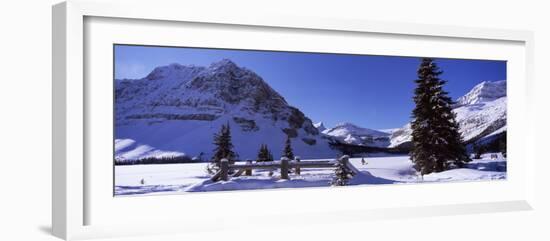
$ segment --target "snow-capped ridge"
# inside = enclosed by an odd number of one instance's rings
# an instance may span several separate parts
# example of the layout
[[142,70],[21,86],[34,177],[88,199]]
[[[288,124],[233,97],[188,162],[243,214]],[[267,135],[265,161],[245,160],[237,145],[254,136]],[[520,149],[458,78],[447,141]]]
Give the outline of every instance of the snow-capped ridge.
[[457,99],[457,106],[476,104],[484,102],[492,101],[502,97],[506,97],[506,80],[502,80],[498,81],[484,81],[477,85],[465,95]]
[[361,127],[357,125],[350,122],[343,122],[336,124],[336,127],[329,128],[325,131],[325,135],[326,134],[342,131],[347,133],[351,133],[359,135],[363,135],[382,136],[388,136],[389,134],[384,132],[372,129]]
[[389,145],[389,134],[376,130],[360,127],[352,123],[348,122],[341,122],[343,123],[338,123],[335,127],[329,128],[321,132],[334,140],[348,144],[365,146],[376,147],[385,147]]
[[206,68],[202,67],[193,65],[184,65],[176,63],[173,63],[168,65],[156,67],[144,78],[150,80],[174,79],[181,79],[191,74],[196,74],[204,70]]

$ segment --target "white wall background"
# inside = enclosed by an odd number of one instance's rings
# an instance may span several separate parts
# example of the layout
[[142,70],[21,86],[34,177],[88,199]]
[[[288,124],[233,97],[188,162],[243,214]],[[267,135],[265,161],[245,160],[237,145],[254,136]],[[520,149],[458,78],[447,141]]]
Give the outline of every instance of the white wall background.
[[[321,16],[335,18],[351,18],[377,20],[531,30],[535,32],[535,68],[537,109],[537,150],[540,159],[537,168],[537,198],[534,211],[523,212],[408,219],[326,225],[310,225],[282,232],[268,228],[249,233],[211,232],[202,234],[155,237],[126,238],[117,240],[190,240],[218,239],[269,240],[344,240],[348,239],[369,240],[549,240],[548,223],[550,216],[550,183],[543,170],[550,169],[549,161],[542,153],[550,135],[550,128],[545,128],[550,122],[547,92],[550,92],[550,85],[546,75],[550,62],[546,56],[550,54],[550,8],[545,1],[527,0],[520,1],[478,0],[444,1],[440,0],[358,1],[339,0],[335,1],[249,1],[233,0],[229,1],[189,1],[189,7],[209,7],[213,14],[223,11],[234,11],[242,14],[257,10],[303,16]],[[0,240],[58,240],[50,235],[51,175],[51,5],[59,2],[50,0],[3,1],[0,11],[0,136]]]

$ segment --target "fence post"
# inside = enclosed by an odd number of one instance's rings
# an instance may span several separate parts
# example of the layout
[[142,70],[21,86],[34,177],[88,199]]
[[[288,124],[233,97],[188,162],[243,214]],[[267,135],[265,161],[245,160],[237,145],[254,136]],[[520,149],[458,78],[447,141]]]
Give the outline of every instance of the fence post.
[[224,158],[220,160],[220,179],[224,181],[228,181],[228,179],[229,163],[228,159]]
[[296,175],[300,175],[301,173],[300,167],[299,164],[301,160],[299,156],[297,156],[296,155],[295,160],[298,165],[296,165],[295,170]]
[[282,157],[281,160],[281,179],[287,179],[288,181],[289,177],[288,173],[289,171],[289,159],[286,157]]
[[[245,172],[246,177],[247,176],[251,176],[252,174],[252,170],[251,168],[247,168]],[[246,163],[248,164],[252,164],[252,160],[247,160]]]

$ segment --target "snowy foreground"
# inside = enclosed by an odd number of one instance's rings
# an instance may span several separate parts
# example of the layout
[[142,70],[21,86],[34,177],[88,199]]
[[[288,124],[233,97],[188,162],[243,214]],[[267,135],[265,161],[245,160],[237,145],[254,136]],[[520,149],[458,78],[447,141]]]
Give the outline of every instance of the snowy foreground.
[[[332,169],[303,169],[300,176],[290,174],[290,180],[281,180],[277,171],[270,177],[267,171],[254,171],[252,176],[243,176],[232,178],[228,181],[213,182],[209,180],[210,176],[205,171],[206,163],[188,164],[137,165],[129,166],[115,166],[115,195],[144,195],[177,194],[191,192],[262,189],[280,188],[315,187],[329,186],[334,175]],[[362,185],[419,183],[436,182],[490,180],[506,179],[506,159],[499,154],[497,159],[491,159],[489,154],[482,156],[482,159],[475,159],[465,168],[457,169],[426,175],[423,179],[416,175],[408,156],[389,156],[365,158],[367,165],[361,165],[361,158],[353,158],[349,161],[360,172],[350,180],[350,185]]]

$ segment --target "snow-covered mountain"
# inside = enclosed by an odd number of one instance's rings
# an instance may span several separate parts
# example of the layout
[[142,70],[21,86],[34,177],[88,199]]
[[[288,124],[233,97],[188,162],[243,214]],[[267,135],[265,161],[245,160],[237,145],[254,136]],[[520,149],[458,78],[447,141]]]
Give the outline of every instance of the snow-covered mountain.
[[314,126],[314,127],[318,129],[319,132],[322,132],[326,130],[327,128],[325,127],[323,122],[317,122],[319,123],[315,123]]
[[156,68],[144,78],[132,80],[115,80],[115,155],[119,160],[140,158],[170,154],[183,154],[196,157],[202,153],[204,159],[210,158],[214,147],[213,136],[223,124],[230,123],[234,147],[241,159],[255,158],[260,144],[267,144],[276,158],[282,152],[284,141],[287,135],[291,137],[292,144],[296,154],[306,158],[334,156],[337,152],[329,147],[328,141],[300,110],[288,104],[284,98],[267,84],[263,79],[251,70],[238,66],[227,58],[206,67],[173,64]]
[[387,147],[390,143],[390,134],[376,130],[360,127],[351,123],[341,123],[330,129],[325,129],[322,133],[339,141],[345,143],[349,144],[366,146],[377,147]]
[[[466,94],[458,99],[453,111],[456,115],[456,119],[460,126],[460,131],[465,142],[480,140],[480,139],[506,131],[506,112],[507,108],[506,85],[506,80],[500,81],[486,81],[479,84]],[[396,147],[404,144],[410,141],[412,132],[410,122],[399,130],[392,133],[389,147]]]

